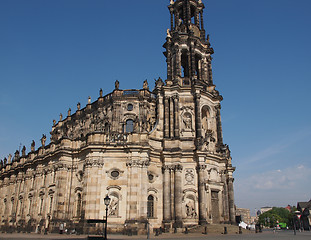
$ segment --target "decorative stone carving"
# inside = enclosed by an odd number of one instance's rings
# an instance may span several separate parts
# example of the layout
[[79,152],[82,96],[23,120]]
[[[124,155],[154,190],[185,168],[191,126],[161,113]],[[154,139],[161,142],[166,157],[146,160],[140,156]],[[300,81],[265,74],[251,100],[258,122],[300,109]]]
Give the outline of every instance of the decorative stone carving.
[[69,114],[67,114],[69,118],[70,115],[71,117],[71,108],[69,108],[67,113]]
[[59,117],[59,121],[62,121],[63,117],[62,113],[60,113]]
[[101,98],[102,96],[103,98],[103,91],[101,87],[99,93]]
[[185,175],[186,185],[194,185],[194,170],[192,169],[185,169]]
[[176,164],[174,167],[175,172],[182,172],[183,168],[184,167],[180,164]]

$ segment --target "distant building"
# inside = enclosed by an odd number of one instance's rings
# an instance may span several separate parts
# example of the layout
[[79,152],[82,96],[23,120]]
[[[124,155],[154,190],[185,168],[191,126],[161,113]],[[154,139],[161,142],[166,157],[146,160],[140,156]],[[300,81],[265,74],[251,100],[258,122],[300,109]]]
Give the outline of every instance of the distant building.
[[250,209],[240,208],[236,208],[236,217],[241,219],[239,220],[242,221],[246,223],[247,224],[251,224],[252,222],[252,220],[250,214]]
[[300,213],[300,225],[303,229],[308,230],[310,230],[311,222],[311,200],[308,202],[298,202],[297,205],[297,209]]
[[262,214],[268,211],[272,210],[272,207],[262,207],[260,210],[260,214]]
[[290,213],[292,209],[292,206],[288,205],[284,208],[287,209]]

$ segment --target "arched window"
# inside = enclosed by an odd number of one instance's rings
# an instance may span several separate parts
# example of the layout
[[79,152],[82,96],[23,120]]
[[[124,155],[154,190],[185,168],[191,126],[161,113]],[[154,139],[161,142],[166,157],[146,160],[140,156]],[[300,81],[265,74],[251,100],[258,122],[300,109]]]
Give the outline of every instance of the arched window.
[[150,218],[154,217],[154,197],[151,195],[148,196],[147,207],[147,217]]
[[77,195],[76,202],[77,206],[76,204],[76,216],[79,217],[81,216],[81,212],[82,198],[81,193],[78,193]]
[[126,133],[130,133],[133,132],[134,128],[134,121],[132,119],[128,119],[126,122],[126,124],[125,129]]

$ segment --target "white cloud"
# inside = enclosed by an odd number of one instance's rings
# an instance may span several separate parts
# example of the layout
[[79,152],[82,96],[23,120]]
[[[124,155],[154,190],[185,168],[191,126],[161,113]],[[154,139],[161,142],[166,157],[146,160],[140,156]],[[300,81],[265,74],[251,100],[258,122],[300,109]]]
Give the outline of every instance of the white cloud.
[[303,165],[298,165],[284,169],[271,170],[266,172],[254,174],[250,177],[246,179],[241,178],[236,180],[235,185],[235,192],[236,204],[241,207],[251,208],[249,209],[259,208],[263,206],[286,206],[287,204],[296,205],[297,201],[308,201],[311,197],[311,191],[309,187],[311,180],[311,168]]

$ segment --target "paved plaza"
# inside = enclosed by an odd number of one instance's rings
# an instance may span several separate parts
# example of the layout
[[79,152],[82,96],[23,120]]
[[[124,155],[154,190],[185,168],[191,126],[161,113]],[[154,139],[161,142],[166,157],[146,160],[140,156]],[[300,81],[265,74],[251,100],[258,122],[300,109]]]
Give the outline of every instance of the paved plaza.
[[[159,236],[150,235],[150,239],[159,239],[163,240],[174,239],[182,239],[205,240],[233,240],[238,239],[242,240],[253,239],[275,240],[273,239],[292,240],[311,240],[311,232],[298,232],[295,236],[292,230],[286,231],[278,231],[274,234],[273,231],[266,231],[262,233],[257,234],[252,232],[247,234],[225,235],[214,235],[192,234],[163,234]],[[12,240],[33,239],[37,240],[42,239],[59,240],[57,239],[70,240],[86,240],[88,236],[84,235],[79,236],[75,235],[67,235],[51,234],[47,235],[29,234],[19,234],[15,233],[11,234],[6,234],[0,233],[0,240]],[[108,235],[108,239],[115,240],[145,239],[148,237],[143,235],[139,236],[134,236],[112,235]]]

